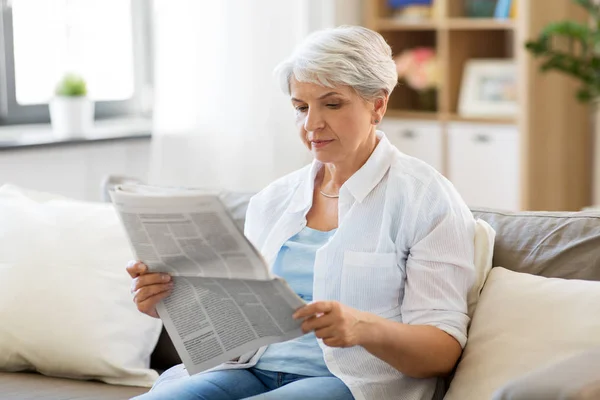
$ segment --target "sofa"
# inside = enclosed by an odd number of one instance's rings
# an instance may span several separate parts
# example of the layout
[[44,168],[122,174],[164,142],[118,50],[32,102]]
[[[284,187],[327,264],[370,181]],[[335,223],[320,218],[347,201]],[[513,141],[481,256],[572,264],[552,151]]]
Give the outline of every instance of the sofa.
[[[473,215],[489,223],[496,233],[493,261],[493,268],[501,267],[511,271],[547,278],[562,278],[557,284],[562,284],[562,280],[579,281],[600,281],[600,212],[507,212],[485,209],[472,209]],[[148,388],[112,385],[100,382],[50,377],[31,372],[0,372],[0,399],[99,399],[126,399],[146,392]],[[157,344],[152,353],[150,366],[160,373],[180,361],[168,336],[163,329]],[[597,377],[587,378],[582,386],[571,390],[569,399],[600,399],[600,367]],[[232,203],[235,207],[235,212],[241,224],[248,197],[244,195],[242,200],[236,201],[234,194]],[[450,386],[449,399],[462,397],[461,391],[452,394],[454,381],[448,377],[444,391]],[[546,359],[540,367],[544,367],[550,361],[560,361],[567,356],[576,355],[574,348],[555,360]],[[521,399],[497,392],[499,383],[495,382],[495,399]],[[455,372],[454,379],[465,379],[460,367]],[[557,347],[574,345],[555,340],[551,345]],[[475,328],[475,323],[478,318],[478,308],[471,328]],[[544,334],[536,339],[539,344],[544,342]],[[600,315],[588,316],[597,323]],[[487,290],[485,285],[481,296],[484,300]],[[534,369],[531,364],[524,368],[528,371]],[[512,375],[510,381],[501,384],[515,383]],[[595,343],[596,338],[591,338],[590,347]],[[524,323],[529,318],[520,318]],[[498,364],[491,368],[501,368]],[[534,281],[533,286],[540,286]]]
[[[83,400],[121,400],[130,398],[147,392],[149,388],[107,384],[102,382],[50,377],[32,372],[0,372],[0,399],[29,400],[37,399],[54,400],[78,399]],[[151,368],[161,372],[172,366],[181,362],[165,330],[163,330],[151,357]]]

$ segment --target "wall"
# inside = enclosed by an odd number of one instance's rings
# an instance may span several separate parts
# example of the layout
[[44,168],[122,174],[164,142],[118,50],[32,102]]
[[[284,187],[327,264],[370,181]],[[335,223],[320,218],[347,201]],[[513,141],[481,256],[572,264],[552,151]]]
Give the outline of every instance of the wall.
[[28,149],[0,150],[0,186],[6,183],[11,183],[25,188],[58,194],[79,200],[98,201],[102,200],[101,187],[104,178],[111,174],[132,176],[143,180],[147,180],[150,144],[150,139],[134,139],[121,141],[101,142],[90,144],[65,145],[49,147],[39,147]]
[[[356,24],[360,22],[362,2],[358,0],[303,0],[295,2],[283,2],[279,0],[259,0],[251,5],[244,1],[232,0],[208,3],[158,0],[155,12],[156,28],[156,99],[154,133],[150,179],[152,183],[187,186],[198,186],[250,191],[257,191],[277,178],[310,162],[311,157],[298,138],[293,109],[288,98],[282,93],[272,72],[274,67],[290,55],[297,43],[311,31],[343,24]],[[173,46],[174,42],[184,42],[186,46]]]
[[334,0],[335,5],[334,26],[345,25],[360,25],[364,23],[363,18],[363,0]]
[[[293,114],[287,98],[278,92],[276,107],[269,110],[269,115],[276,115],[280,130],[268,136],[250,136],[244,126],[237,124],[248,104],[252,104],[253,98],[243,103],[231,96],[227,104],[228,112],[216,122],[224,127],[221,132],[211,131],[212,135],[242,131],[242,141],[233,153],[227,139],[217,145],[201,138],[189,139],[198,133],[186,131],[188,126],[201,127],[196,110],[215,101],[197,92],[186,78],[198,73],[207,62],[207,52],[200,51],[186,63],[178,59],[179,52],[191,53],[189,47],[194,43],[185,37],[197,32],[198,19],[181,17],[187,14],[192,15],[201,2],[178,2],[193,7],[190,13],[178,11],[169,0],[161,11],[162,23],[177,25],[178,30],[163,30],[157,38],[163,57],[157,61],[160,89],[157,93],[157,120],[153,126],[170,135],[156,135],[152,158],[150,140],[118,141],[0,151],[0,184],[11,183],[32,189],[56,193],[77,199],[97,201],[101,199],[100,187],[103,180],[109,174],[127,175],[145,180],[152,179],[148,165],[152,166],[153,181],[158,183],[196,185],[205,182],[218,182],[228,179],[232,187],[239,190],[257,190],[274,179],[310,161],[310,155],[304,150],[300,141],[293,133]],[[362,0],[304,0],[305,4],[298,8],[307,14],[308,25],[303,28],[309,31],[328,26],[361,23]],[[206,161],[216,154],[225,161],[221,165],[236,165],[231,171],[213,169],[214,164]],[[271,85],[275,85],[270,70],[262,73]],[[301,23],[292,12],[287,18],[294,24]],[[238,172],[245,170],[259,171],[250,177]],[[173,46],[176,41],[182,41],[181,46]],[[241,140],[239,135],[228,140]],[[228,177],[233,174],[238,175],[235,179]],[[238,164],[242,158],[245,164]]]

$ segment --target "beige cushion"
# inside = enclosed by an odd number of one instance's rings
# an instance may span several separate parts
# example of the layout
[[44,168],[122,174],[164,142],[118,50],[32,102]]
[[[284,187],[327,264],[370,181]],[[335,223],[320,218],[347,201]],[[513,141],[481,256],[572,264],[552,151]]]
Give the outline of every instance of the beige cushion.
[[501,266],[519,272],[524,272],[541,276],[571,279],[600,280],[600,212],[505,212],[474,208],[473,213],[476,218],[480,218],[488,222],[496,232],[493,266]]
[[497,391],[494,395],[493,400],[560,400],[567,399],[571,400],[600,399],[600,348],[584,352],[536,370],[526,375],[511,381]]
[[536,369],[571,356],[600,346],[600,282],[547,278],[514,272],[497,266],[490,272],[478,303],[470,329],[467,344],[445,400],[474,400],[489,399],[496,390],[512,380]]
[[9,186],[2,186],[0,193],[0,370],[7,371],[35,370],[50,376],[101,380],[107,383],[150,387],[158,375],[149,366],[150,355],[158,339],[162,325],[160,320],[151,318],[138,312],[132,300],[130,292],[130,278],[124,269],[132,254],[124,230],[113,207],[108,204],[86,203],[24,190]]
[[492,261],[494,246],[495,232],[489,224],[483,220],[477,218],[475,232],[474,260],[475,274],[475,281],[467,296],[468,304],[468,316],[472,318],[483,287],[489,273],[492,267]]

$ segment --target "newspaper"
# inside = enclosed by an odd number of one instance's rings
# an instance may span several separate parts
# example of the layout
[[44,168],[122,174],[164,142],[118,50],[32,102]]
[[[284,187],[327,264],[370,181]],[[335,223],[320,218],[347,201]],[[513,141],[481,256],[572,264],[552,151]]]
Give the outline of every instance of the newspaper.
[[217,194],[198,190],[160,188],[140,185],[122,185],[116,187],[110,194],[124,227],[136,258],[146,264],[151,272],[167,272],[173,277],[174,287],[171,295],[157,305],[157,311],[178,353],[190,375],[209,369],[262,346],[303,336],[299,322],[292,318],[293,312],[305,303],[294,293],[284,280],[271,274],[264,260],[238,227]]

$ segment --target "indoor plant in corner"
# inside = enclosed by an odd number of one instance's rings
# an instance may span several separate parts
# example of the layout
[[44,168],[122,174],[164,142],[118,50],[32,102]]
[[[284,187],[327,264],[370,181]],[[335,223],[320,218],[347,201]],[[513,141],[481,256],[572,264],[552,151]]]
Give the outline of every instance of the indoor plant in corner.
[[66,74],[61,80],[56,87],[55,94],[49,105],[53,134],[58,137],[66,139],[67,138],[82,137],[89,134],[93,125],[94,115],[94,105],[92,100],[87,97],[87,86],[85,80],[80,76],[73,74]]
[[576,94],[580,101],[592,105],[591,110],[594,116],[593,195],[593,203],[600,203],[600,5],[593,0],[572,0],[587,11],[590,17],[589,24],[580,23],[573,21],[565,21],[550,23],[542,30],[537,39],[527,42],[525,46],[534,56],[542,58],[541,71],[557,71],[573,77],[582,83]]

